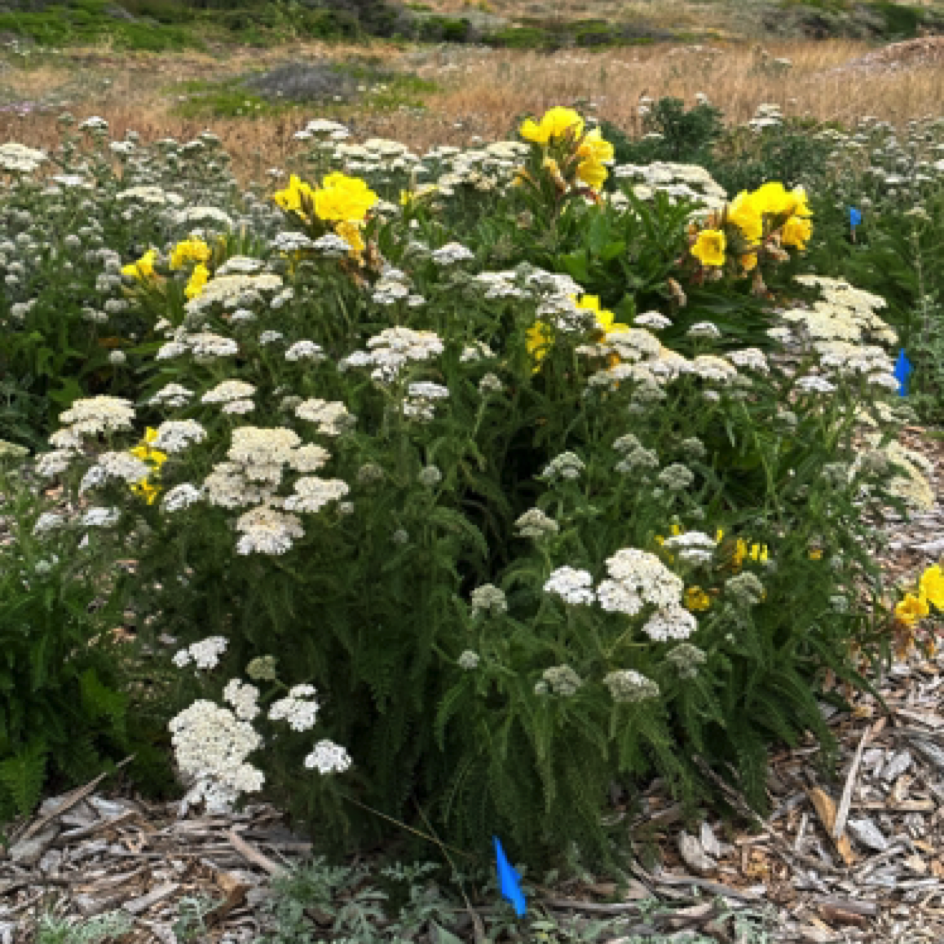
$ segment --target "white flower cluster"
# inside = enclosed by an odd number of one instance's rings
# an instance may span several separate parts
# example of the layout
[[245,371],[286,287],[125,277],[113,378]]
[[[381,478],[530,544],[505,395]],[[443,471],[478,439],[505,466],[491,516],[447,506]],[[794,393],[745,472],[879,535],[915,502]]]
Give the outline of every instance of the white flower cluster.
[[315,424],[318,432],[324,435],[334,437],[340,436],[354,425],[355,419],[349,412],[344,404],[338,401],[327,401],[316,398],[303,401],[295,408],[295,415],[299,418]]
[[575,454],[571,452],[565,452],[553,459],[542,472],[540,477],[550,482],[560,479],[573,480],[577,479],[586,467],[582,460]]
[[192,644],[188,648],[178,651],[173,658],[174,665],[181,669],[193,663],[197,669],[210,670],[217,666],[222,655],[227,649],[228,643],[225,637],[213,636]]
[[352,760],[345,748],[329,740],[323,739],[316,744],[314,749],[304,760],[305,767],[309,769],[317,769],[320,774],[325,775],[345,772],[352,764]]
[[256,387],[249,383],[238,380],[225,380],[201,396],[201,403],[208,404],[227,403],[251,398],[256,392]]
[[27,174],[32,173],[48,160],[47,154],[41,150],[31,148],[15,142],[6,142],[0,146],[0,170],[13,174]]
[[169,489],[164,496],[161,504],[164,511],[174,513],[186,509],[203,500],[204,495],[202,490],[189,483],[183,483]]
[[125,399],[108,396],[98,396],[74,401],[70,408],[59,416],[61,422],[68,425],[68,430],[61,430],[50,438],[50,442],[58,448],[78,447],[82,437],[131,429],[135,415],[134,407],[131,402]]
[[153,406],[164,405],[173,408],[180,408],[186,405],[193,395],[192,391],[176,383],[171,383],[166,385],[158,391],[149,399],[148,404]]
[[315,698],[316,691],[312,685],[303,684],[292,687],[287,696],[274,702],[270,707],[268,714],[269,719],[274,721],[285,720],[293,730],[301,732],[307,731],[314,727],[317,715],[320,709],[319,704]]
[[412,363],[426,363],[443,353],[443,342],[434,331],[418,331],[400,326],[386,329],[369,339],[367,343],[368,351],[357,351],[347,357],[343,362],[344,367],[373,367],[371,378],[380,383],[389,384],[395,381],[404,367]]
[[264,782],[264,774],[247,762],[246,757],[261,745],[261,738],[248,722],[239,720],[230,710],[205,700],[198,700],[169,722],[177,764],[184,779],[194,785],[187,798],[205,801],[209,810],[225,810],[230,808],[240,794],[260,791]]
[[260,505],[241,515],[236,521],[236,529],[241,535],[236,546],[237,553],[244,556],[256,553],[268,555],[282,555],[293,546],[295,540],[304,536],[304,531],[299,520],[295,515],[283,512],[266,505]]
[[296,480],[294,484],[295,494],[285,499],[284,508],[289,511],[297,511],[305,513],[315,513],[321,510],[324,506],[333,501],[338,501],[349,493],[350,489],[347,483],[339,479],[324,479],[313,476],[305,476]]
[[443,267],[453,265],[457,263],[467,261],[474,258],[474,253],[462,244],[455,242],[450,242],[431,253],[432,261],[436,264]]
[[176,454],[182,452],[192,444],[202,442],[208,437],[205,429],[198,421],[191,419],[165,421],[157,427],[156,436],[151,444],[152,448],[165,451],[170,454]]
[[650,699],[658,697],[660,693],[657,683],[638,672],[634,670],[618,670],[610,673],[604,677],[603,683],[609,690],[614,701],[620,703],[637,703]]
[[[652,200],[657,192],[666,193],[672,202],[681,200],[699,203],[710,209],[721,209],[727,201],[727,193],[711,176],[709,172],[700,166],[665,162],[656,162],[646,165],[617,165],[613,171],[614,178],[637,182],[631,184],[633,193],[638,199]],[[626,198],[618,192],[611,199],[615,206],[628,205]]]
[[431,422],[435,417],[435,403],[449,398],[450,393],[448,387],[436,383],[425,381],[410,383],[407,389],[408,396],[403,402],[403,414],[407,418],[423,422]]
[[223,700],[234,708],[236,717],[245,721],[251,721],[261,713],[258,704],[260,693],[255,686],[243,682],[238,679],[232,679],[226,685],[223,692]]
[[322,347],[311,340],[299,340],[290,345],[285,352],[285,359],[290,362],[307,361],[316,362],[323,361],[325,357]]
[[489,583],[477,587],[471,594],[471,603],[473,614],[480,613],[487,613],[491,615],[500,615],[506,612],[508,608],[506,595],[501,589]]
[[680,562],[692,564],[706,564],[712,560],[717,543],[715,539],[702,532],[696,531],[689,531],[676,535],[674,535],[666,539],[663,546],[670,551],[676,552]]
[[515,522],[518,536],[524,538],[542,539],[559,532],[559,525],[538,508],[532,508],[521,515]]
[[132,484],[148,477],[151,470],[145,462],[125,452],[105,452],[98,457],[97,462],[88,469],[80,482],[79,493],[83,494],[90,489],[101,487],[111,480],[116,480]]
[[568,605],[591,605],[595,600],[592,575],[587,571],[566,566],[555,569],[544,584],[543,588],[546,593],[558,596]]

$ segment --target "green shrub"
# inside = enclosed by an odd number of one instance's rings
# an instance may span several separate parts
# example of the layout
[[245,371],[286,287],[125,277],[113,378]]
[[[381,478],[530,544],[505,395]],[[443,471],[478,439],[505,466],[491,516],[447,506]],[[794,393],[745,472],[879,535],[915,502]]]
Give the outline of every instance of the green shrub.
[[36,481],[9,475],[4,478],[2,511],[6,523],[16,525],[16,541],[0,543],[0,642],[5,652],[0,675],[0,820],[31,813],[45,785],[69,786],[95,776],[109,759],[118,760],[129,752],[128,699],[122,689],[113,634],[122,612],[110,589],[115,551],[90,528],[88,547],[80,547],[81,529],[69,528],[67,534],[59,532],[65,525],[62,517],[49,510],[42,517],[31,493]]

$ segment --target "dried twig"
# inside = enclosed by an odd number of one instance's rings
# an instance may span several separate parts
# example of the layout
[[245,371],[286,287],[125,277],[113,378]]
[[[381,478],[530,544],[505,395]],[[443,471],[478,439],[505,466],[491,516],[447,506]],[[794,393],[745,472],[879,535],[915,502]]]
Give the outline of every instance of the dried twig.
[[838,841],[842,836],[845,830],[846,821],[849,813],[853,792],[864,749],[871,735],[872,729],[870,725],[864,732],[860,740],[843,790],[832,833],[832,838]]

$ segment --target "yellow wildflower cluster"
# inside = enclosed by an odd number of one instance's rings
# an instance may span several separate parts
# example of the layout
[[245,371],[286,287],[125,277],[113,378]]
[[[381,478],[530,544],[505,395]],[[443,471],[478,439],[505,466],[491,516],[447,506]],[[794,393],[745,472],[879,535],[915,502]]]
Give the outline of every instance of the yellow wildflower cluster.
[[910,628],[922,619],[930,615],[932,606],[939,611],[944,612],[944,574],[940,565],[933,565],[925,570],[919,581],[917,594],[909,593],[896,605],[895,612],[896,619],[901,623]]
[[171,254],[170,261],[170,268],[175,271],[183,268],[190,263],[205,263],[211,258],[212,252],[210,248],[201,238],[190,238],[177,243]]
[[766,251],[774,258],[784,258],[782,246],[804,250],[812,234],[811,214],[805,191],[801,186],[788,191],[780,182],[769,182],[752,192],[742,191],[720,212],[710,214],[706,227],[700,230],[693,227],[690,249],[691,254],[706,268],[720,268],[726,264],[728,251],[733,250],[744,274],[756,268],[759,253]]
[[378,195],[361,179],[337,172],[328,175],[323,179],[321,187],[313,188],[294,174],[290,176],[289,186],[273,194],[274,201],[286,212],[295,214],[301,221],[310,226],[319,221],[323,224],[333,224],[334,232],[351,245],[352,253],[358,254],[366,248],[361,232],[362,227],[370,210],[379,200]]
[[141,256],[138,260],[123,267],[121,271],[124,276],[135,279],[140,282],[152,281],[158,277],[154,267],[158,254],[156,249],[150,249]]
[[152,476],[159,479],[161,467],[167,459],[167,454],[152,446],[158,435],[156,429],[148,427],[139,445],[129,450],[130,454],[150,466],[152,471],[149,475],[131,484],[130,489],[137,496],[145,500],[149,506],[154,503],[161,491],[161,486],[151,481]]
[[540,120],[526,119],[520,127],[519,132],[524,139],[539,145],[546,150],[553,148],[554,154],[545,154],[542,166],[550,175],[559,189],[566,189],[568,179],[572,174],[582,183],[594,190],[599,190],[609,175],[604,163],[614,160],[613,145],[603,139],[598,128],[585,132],[585,121],[575,110],[558,106],[548,110]]
[[209,269],[202,263],[198,263],[193,270],[185,288],[185,294],[188,299],[193,299],[201,295],[210,277]]

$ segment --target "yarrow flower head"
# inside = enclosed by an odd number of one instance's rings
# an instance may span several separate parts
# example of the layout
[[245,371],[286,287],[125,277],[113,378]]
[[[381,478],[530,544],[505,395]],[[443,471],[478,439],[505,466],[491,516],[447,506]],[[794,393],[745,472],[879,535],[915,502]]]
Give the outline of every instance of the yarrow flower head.
[[309,769],[316,769],[320,774],[325,775],[345,772],[352,764],[352,760],[345,748],[329,740],[321,740],[316,744],[314,749],[304,760],[305,767]]
[[592,575],[586,570],[576,569],[569,566],[563,566],[553,571],[545,583],[543,588],[545,592],[558,596],[569,605],[591,605],[595,600]]
[[191,645],[185,649],[178,651],[174,657],[173,662],[177,667],[182,668],[192,664],[197,668],[203,670],[211,670],[219,664],[220,658],[227,648],[228,643],[225,637],[213,636]]
[[608,689],[614,701],[618,703],[637,703],[650,699],[659,697],[660,691],[657,683],[638,672],[630,669],[611,672],[603,678],[603,683]]
[[471,602],[473,614],[480,613],[486,613],[493,616],[500,615],[506,612],[508,608],[506,596],[502,590],[492,584],[483,584],[471,592]]

